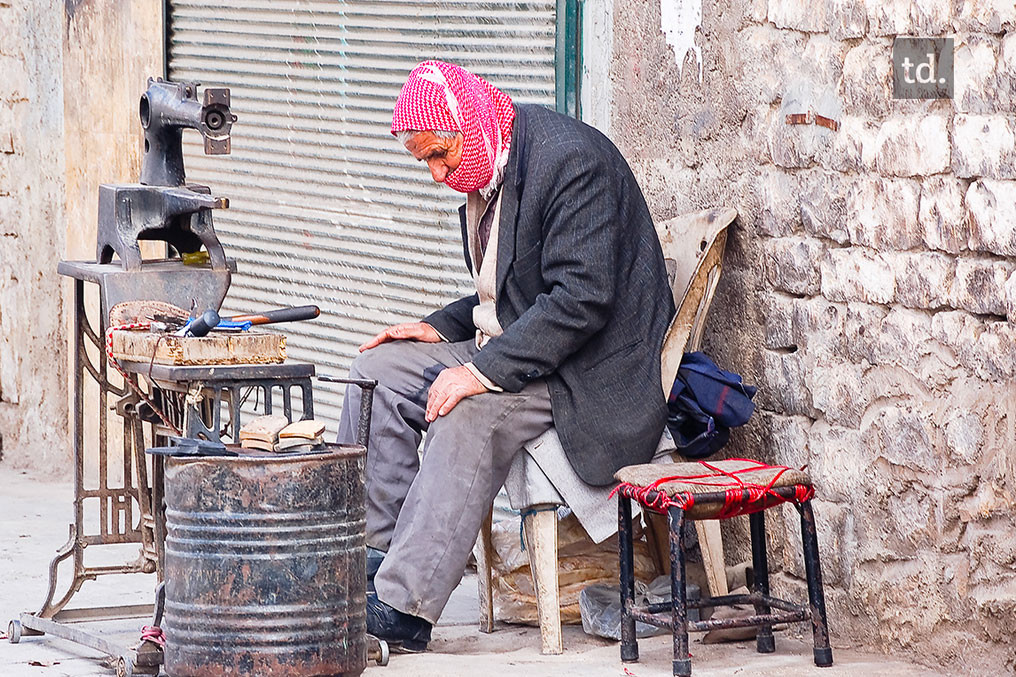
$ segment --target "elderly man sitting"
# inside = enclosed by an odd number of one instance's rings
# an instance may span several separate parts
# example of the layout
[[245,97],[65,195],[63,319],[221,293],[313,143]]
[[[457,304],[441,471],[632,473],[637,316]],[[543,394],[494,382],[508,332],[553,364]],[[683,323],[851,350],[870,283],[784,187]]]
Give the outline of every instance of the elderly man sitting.
[[[620,466],[650,461],[667,418],[660,386],[660,347],[674,310],[662,253],[645,200],[626,161],[606,136],[578,121],[539,106],[515,105],[508,96],[480,78],[453,64],[434,61],[420,63],[411,73],[396,103],[391,131],[419,161],[426,162],[434,179],[467,196],[459,211],[466,262],[477,291],[416,322],[392,326],[364,343],[350,375],[379,381],[366,470],[368,569],[367,631],[413,652],[425,649],[435,622],[460,579],[483,517],[522,446],[554,425],[576,474],[591,485],[606,485]],[[352,442],[360,394],[352,387],[347,391],[339,441]],[[417,452],[425,430],[427,437],[421,461]]]

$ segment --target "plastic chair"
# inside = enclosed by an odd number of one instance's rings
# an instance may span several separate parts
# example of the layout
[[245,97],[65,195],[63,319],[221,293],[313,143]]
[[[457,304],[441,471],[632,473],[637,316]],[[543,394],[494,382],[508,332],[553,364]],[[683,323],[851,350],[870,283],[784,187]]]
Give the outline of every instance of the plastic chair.
[[[719,281],[728,227],[738,215],[734,208],[701,210],[656,225],[671,282],[677,312],[665,338],[661,354],[661,385],[665,396],[669,395],[684,353],[698,349],[702,342],[705,320]],[[560,445],[557,433],[552,429],[527,444],[513,463],[506,486],[512,506],[522,513],[524,538],[536,592],[543,654],[563,653],[558,580],[557,525],[556,507],[567,504],[558,489],[531,456],[539,445]],[[478,540],[479,625],[482,632],[492,632],[494,625],[491,562],[491,511],[482,524]],[[711,594],[724,595],[727,589],[720,534],[717,522],[696,522]],[[657,539],[656,550],[669,552],[664,523],[662,543]],[[616,531],[616,516],[610,527]]]

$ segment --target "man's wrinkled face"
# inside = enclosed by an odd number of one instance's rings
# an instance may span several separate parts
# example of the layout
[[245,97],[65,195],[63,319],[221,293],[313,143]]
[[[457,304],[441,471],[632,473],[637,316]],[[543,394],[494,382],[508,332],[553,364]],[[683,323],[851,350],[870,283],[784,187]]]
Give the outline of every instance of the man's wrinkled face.
[[442,138],[429,131],[424,131],[415,134],[405,143],[405,147],[413,154],[416,159],[427,162],[434,181],[442,184],[448,176],[458,168],[462,158],[463,136],[460,132],[450,138]]

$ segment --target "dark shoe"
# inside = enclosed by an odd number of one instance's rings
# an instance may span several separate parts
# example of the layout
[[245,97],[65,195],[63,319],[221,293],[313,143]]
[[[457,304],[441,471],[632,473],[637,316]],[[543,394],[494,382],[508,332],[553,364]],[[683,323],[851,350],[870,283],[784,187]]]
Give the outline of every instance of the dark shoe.
[[383,561],[386,553],[377,549],[368,546],[366,550],[366,565],[367,585],[366,589],[368,594],[376,592],[374,584],[375,576]]
[[424,619],[401,612],[378,599],[375,593],[367,595],[366,624],[368,633],[387,642],[394,647],[407,652],[420,652],[425,651],[431,636],[432,625]]

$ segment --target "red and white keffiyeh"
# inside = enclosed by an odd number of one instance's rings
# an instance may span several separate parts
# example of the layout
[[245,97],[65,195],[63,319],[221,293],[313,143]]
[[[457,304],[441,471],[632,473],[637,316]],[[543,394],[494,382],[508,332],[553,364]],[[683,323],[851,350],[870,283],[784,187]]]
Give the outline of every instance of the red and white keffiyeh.
[[461,131],[464,137],[461,165],[446,177],[444,183],[455,190],[466,193],[478,190],[488,199],[500,183],[508,157],[514,112],[511,98],[484,80],[453,64],[439,61],[425,61],[415,67],[401,91],[393,112],[392,133],[409,130],[424,131]]

